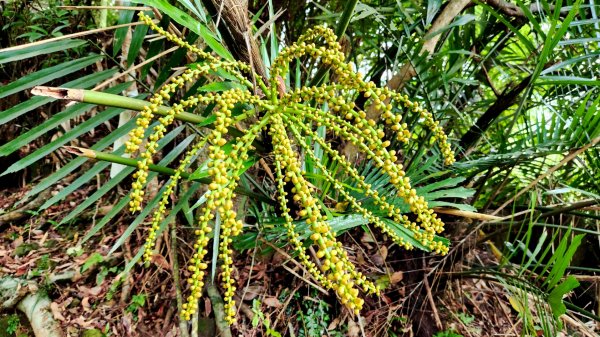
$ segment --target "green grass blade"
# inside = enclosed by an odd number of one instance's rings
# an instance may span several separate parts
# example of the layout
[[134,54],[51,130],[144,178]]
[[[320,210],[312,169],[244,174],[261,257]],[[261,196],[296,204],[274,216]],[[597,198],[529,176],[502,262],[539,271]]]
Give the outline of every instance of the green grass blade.
[[200,36],[213,51],[225,59],[229,60],[233,60],[233,56],[229,52],[219,40],[216,36],[206,25],[199,21],[194,19],[186,13],[182,11],[165,0],[133,0],[133,2],[140,3],[157,8],[170,17],[179,24],[188,28],[193,32]]
[[509,29],[513,33],[516,35],[519,40],[527,49],[528,53],[536,53],[536,48],[529,39],[522,34],[515,26],[508,21],[505,17],[490,6],[478,0],[473,1],[480,6],[484,8]]
[[[19,204],[26,200],[31,196],[35,195],[48,188],[85,163],[89,158],[79,157],[72,160],[67,164],[43,180],[28,192],[22,200],[16,204]],[[132,119],[102,139],[91,147],[92,150],[100,151],[113,144],[115,140],[127,134],[135,125],[135,119]]]
[[83,237],[81,243],[83,243],[90,239],[94,235],[100,231],[111,220],[124,208],[128,205],[130,199],[129,195],[128,195],[121,198],[117,204],[112,206],[109,212],[105,214],[103,218],[95,224],[93,228]]
[[80,124],[48,144],[47,144],[34,152],[21,159],[14,164],[19,170],[29,166],[65,144],[79,136],[87,132],[101,124],[119,115],[124,109],[110,108],[96,115],[90,119]]
[[24,76],[19,79],[4,86],[0,87],[0,99],[10,95],[32,87],[46,83],[53,80],[78,71],[102,59],[104,57],[97,55],[93,55],[59,64],[55,66],[37,71],[37,72]]
[[[62,189],[60,192],[48,200],[41,206],[40,206],[39,210],[43,210],[51,206],[57,202],[65,198],[72,193],[87,183],[91,180],[97,175],[101,173],[104,169],[110,165],[110,163],[104,162],[100,162],[93,165],[92,167],[70,184]],[[121,148],[114,153],[121,154],[124,152],[124,148]]]
[[139,54],[141,48],[149,27],[145,25],[138,25],[133,32],[127,58],[127,67],[131,67],[134,64],[135,60]]
[[564,245],[566,249],[561,250],[557,250],[552,258],[554,261],[552,268],[549,273],[548,278],[546,282],[547,289],[553,289],[564,275],[566,270],[570,263],[574,254],[581,243],[582,240],[585,235],[581,234],[574,236],[567,245],[567,241],[571,238],[569,236],[565,236],[561,241],[561,246],[563,241],[565,243]]
[[[419,241],[414,238],[414,233],[409,229],[389,219],[380,217],[381,220],[400,237],[404,239],[407,242],[411,244],[416,248],[420,249],[427,252],[431,251],[429,247],[425,246]],[[434,241],[441,241],[448,245],[449,245],[449,240],[445,238],[436,235],[434,237]]]
[[87,43],[83,40],[77,40],[67,39],[69,40],[55,41],[39,45],[35,45],[18,50],[0,51],[0,64],[22,60],[59,51],[67,50],[73,48],[77,48]]
[[419,195],[426,193],[430,193],[437,190],[442,189],[446,189],[454,187],[466,179],[463,177],[454,177],[452,178],[448,178],[443,180],[428,184],[422,187],[417,188]]
[[[149,203],[145,205],[144,209],[128,227],[115,243],[109,252],[110,255],[122,245],[138,226],[154,209],[158,204],[162,198],[162,195],[168,183],[165,183],[156,195]],[[194,138],[193,134],[176,146],[159,164],[165,166],[175,159],[178,155],[185,151]]]
[[[128,31],[131,27],[122,27],[115,30],[114,36],[114,40],[112,45],[113,51],[113,57],[116,57],[118,53],[121,49],[126,36]],[[133,11],[120,11],[119,16],[117,23],[118,25],[131,23],[135,12]]]
[[551,75],[546,75],[544,76],[539,76],[537,82],[536,80],[536,85],[577,85],[586,86],[584,85],[593,86],[600,86],[600,80],[593,78],[586,78],[577,76],[567,75],[562,76],[558,75],[555,76]]
[[88,197],[74,209],[62,220],[60,224],[68,222],[73,219],[90,206],[97,201],[108,192],[119,184],[123,180],[131,174],[137,169],[133,167],[125,167],[115,176],[110,179],[106,182],[90,196]]
[[600,58],[600,52],[595,52],[591,53],[570,58],[555,64],[543,70],[539,75],[543,75],[548,74],[579,62],[582,61],[589,59],[595,59],[593,60]]
[[[6,123],[45,104],[55,101],[56,99],[47,97],[35,96],[0,113],[0,124]],[[118,70],[115,68],[109,69],[100,72],[96,72],[64,84],[61,86],[77,89],[86,89],[91,87],[100,82],[112,77]]]
[[[168,216],[162,221],[156,234],[158,236],[163,232],[166,227],[181,210],[184,204],[186,204],[193,194],[197,191],[201,184],[192,184],[192,186],[188,189],[174,208],[170,211]],[[143,255],[144,251],[143,246],[130,261],[126,265],[124,269],[115,279],[119,279],[123,275],[127,275],[130,271],[139,261]],[[120,284],[120,282],[113,282],[115,286],[111,286],[111,291],[115,291],[114,288]]]
[[570,274],[565,280],[551,291],[548,297],[548,303],[556,320],[560,327],[562,327],[562,324],[559,318],[562,315],[566,313],[566,306],[563,302],[563,298],[570,292],[576,288],[580,285],[576,278]]
[[199,9],[193,4],[192,4],[190,0],[178,0],[179,3],[185,7],[196,16],[204,23],[206,23],[206,18],[203,12],[202,14]]
[[[86,112],[96,105],[93,104],[78,103],[51,117],[43,123],[20,135],[10,142],[0,147],[0,156],[6,156],[10,154],[58,126],[65,121],[69,120]],[[130,85],[130,83],[122,83],[105,91],[109,93],[118,93],[122,91]],[[15,172],[23,168],[13,163],[2,175],[9,173]]]
[[[79,205],[64,218],[62,219],[60,223],[65,223],[73,219],[88,207],[98,200],[133,172],[137,169],[133,167],[125,167],[118,175],[110,179],[100,188]],[[159,141],[159,149],[163,148],[167,144],[171,142],[183,129],[183,125],[172,131]],[[166,164],[174,159],[177,154],[174,148],[160,163],[166,162]],[[111,164],[108,162],[104,162],[102,163]]]

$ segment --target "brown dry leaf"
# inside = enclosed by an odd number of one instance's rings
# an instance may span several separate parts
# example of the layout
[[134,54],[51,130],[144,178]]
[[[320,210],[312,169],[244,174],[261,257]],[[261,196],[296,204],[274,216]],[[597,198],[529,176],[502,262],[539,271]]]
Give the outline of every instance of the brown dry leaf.
[[21,276],[25,274],[26,274],[29,269],[28,265],[24,265],[19,267],[18,267],[14,273],[13,276]]
[[361,250],[360,250],[358,251],[357,252],[356,257],[358,264],[363,265],[367,264],[363,254]]
[[256,272],[267,269],[266,268],[266,265],[261,263],[258,263],[252,266],[248,266],[244,267],[244,269],[249,270],[251,270]]
[[31,233],[35,238],[39,238],[45,235],[46,232],[47,234],[47,231],[45,231],[38,229],[33,229],[32,231],[31,229]]
[[91,306],[89,302],[89,297],[84,297],[81,302],[81,305],[84,311],[91,311]]
[[377,266],[381,266],[384,265],[388,254],[388,250],[387,247],[382,245],[376,251],[371,257],[372,262]]
[[337,317],[328,325],[327,330],[330,331],[334,330],[339,326],[340,320],[340,319],[341,318]]
[[165,336],[166,337],[174,337],[178,336],[178,334],[176,330],[175,331],[175,327],[173,327],[170,331],[169,330]]
[[154,254],[152,257],[151,261],[159,267],[165,270],[171,270],[171,266],[163,256],[159,254]]
[[38,244],[39,244],[40,247],[44,247],[44,243],[45,243],[48,237],[49,232],[45,231],[47,232],[42,232],[43,234]]
[[62,314],[59,306],[56,302],[53,302],[50,304],[50,308],[54,319],[59,320],[64,322],[66,320],[64,316]]
[[12,248],[15,249],[19,246],[24,242],[24,240],[22,236],[18,236],[11,244]]
[[375,241],[375,240],[372,235],[368,232],[364,232],[362,237],[360,241],[363,243],[374,243]]
[[127,313],[122,317],[121,322],[127,334],[127,336],[131,336],[133,334],[134,330],[132,324],[132,320],[131,313]]
[[353,320],[349,319],[348,322],[348,331],[346,336],[349,337],[358,337],[360,333],[360,328]]
[[390,282],[391,284],[395,284],[401,281],[402,281],[403,277],[403,272],[401,271],[397,271],[392,274],[390,278]]
[[96,286],[92,288],[90,288],[90,295],[93,296],[97,296],[101,294],[103,290],[103,287],[101,286]]
[[68,297],[65,301],[63,301],[61,305],[64,308],[70,307],[68,306],[73,302],[74,298],[72,297]]
[[283,264],[287,259],[287,257],[281,253],[277,251],[273,254],[273,255],[271,263],[274,266],[279,266]]
[[256,265],[252,266],[247,266],[244,270],[246,274],[250,274],[249,272],[251,269],[252,273],[252,278],[255,279],[261,279],[265,277],[266,267],[266,265],[261,263],[257,263]]
[[99,295],[102,291],[103,290],[102,286],[98,286],[91,288],[89,288],[85,286],[77,286],[78,289],[81,294],[82,295],[88,297],[95,297]]
[[250,285],[245,289],[243,297],[243,300],[247,301],[252,300],[262,293],[264,291],[264,287],[257,285]]
[[[69,261],[69,262],[64,263],[60,265],[57,265],[55,268],[56,271],[61,270],[67,269],[72,266],[74,266],[73,262]],[[75,269],[74,267],[73,269]]]
[[265,299],[264,297],[263,303],[267,306],[275,308],[280,308],[282,305],[280,301],[275,297],[266,297]]
[[388,250],[386,246],[382,245],[379,250],[382,257],[384,261],[387,259],[388,254]]
[[205,317],[207,317],[211,314],[212,310],[212,305],[209,299],[205,297],[204,300],[204,309]]
[[382,294],[380,297],[380,299],[384,301],[387,305],[390,305],[394,302],[387,296]]
[[381,255],[377,253],[371,256],[371,261],[377,266],[381,266],[384,264],[385,260]]
[[79,316],[74,320],[70,322],[78,325],[83,328],[95,328],[95,319],[89,320],[91,321],[86,321],[86,320],[83,316]]

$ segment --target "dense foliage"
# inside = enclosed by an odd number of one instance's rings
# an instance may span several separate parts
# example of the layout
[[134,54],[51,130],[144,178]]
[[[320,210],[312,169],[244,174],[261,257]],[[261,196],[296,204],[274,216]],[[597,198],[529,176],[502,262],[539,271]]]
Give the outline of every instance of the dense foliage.
[[[429,321],[420,326],[422,308],[430,306],[439,321],[435,300],[446,301],[455,274],[465,284],[470,276],[501,288],[519,319],[519,335],[570,333],[598,319],[598,297],[587,297],[578,285],[598,270],[600,260],[597,205],[600,200],[600,120],[598,86],[600,31],[596,4],[591,0],[549,2],[440,0],[418,1],[250,1],[247,8],[236,1],[137,0],[93,3],[120,5],[120,9],[91,11],[86,7],[57,7],[57,2],[1,2],[3,31],[0,55],[0,121],[3,131],[0,155],[9,158],[2,174],[7,191],[22,190],[23,196],[6,204],[0,223],[20,226],[30,217],[59,226],[76,225],[85,233],[74,245],[77,250],[122,226],[101,259],[127,249],[141,232],[146,238],[114,277],[109,291],[114,294],[143,260],[154,269],[165,255],[171,260],[178,312],[185,319],[197,318],[204,292],[217,277],[223,286],[224,308],[218,309],[213,289],[208,291],[217,322],[235,323],[243,331],[238,310],[244,287],[239,270],[245,260],[232,249],[257,252],[282,248],[301,262],[307,277],[334,293],[355,314],[388,310],[380,319],[371,314],[372,334],[400,334],[398,326],[413,325],[415,333],[429,337],[435,332],[451,334],[450,323]],[[419,274],[404,281],[419,284],[397,299],[391,299],[397,271]],[[276,334],[278,319],[272,324],[254,305],[252,310],[267,328],[265,335]],[[362,250],[383,256],[383,266],[366,264]],[[427,259],[428,263],[399,265],[384,261]],[[440,236],[445,220],[450,226],[445,238]],[[402,252],[396,247],[417,248],[421,251]],[[359,289],[378,295],[359,297]],[[39,85],[61,86],[61,90],[44,88]],[[189,280],[179,285],[179,273]]]

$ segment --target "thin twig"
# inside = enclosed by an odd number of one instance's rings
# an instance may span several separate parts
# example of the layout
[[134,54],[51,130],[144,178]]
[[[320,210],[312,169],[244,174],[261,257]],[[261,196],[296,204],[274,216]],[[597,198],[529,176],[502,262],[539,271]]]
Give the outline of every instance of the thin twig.
[[445,214],[470,219],[480,220],[487,221],[501,220],[505,218],[497,216],[481,213],[446,208],[438,208],[440,207],[432,209],[437,213]]
[[[522,8],[518,5],[502,0],[482,0],[488,5],[495,8],[500,12],[508,16],[510,16],[524,19],[528,19],[527,15]],[[541,8],[539,4],[534,2],[529,6],[529,10],[532,14],[536,15],[543,12],[543,8]],[[560,9],[560,16],[566,16],[569,12],[570,8],[566,6]],[[554,11],[555,6],[549,3],[548,8],[550,11]]]
[[[313,287],[325,295],[328,295],[328,292],[326,290],[315,283],[304,277],[300,275],[292,269],[286,265],[284,264],[281,266],[288,271],[290,273],[295,276],[299,278],[304,282]],[[292,259],[293,262],[297,263],[296,261]],[[307,273],[309,272],[305,270]]]
[[561,167],[575,158],[579,155],[600,142],[600,137],[596,137],[596,138],[586,145],[574,151],[567,156],[557,164],[541,175],[520,191],[514,196],[508,200],[492,213],[492,215],[496,215],[507,206],[514,202],[518,198],[541,181],[552,174]]
[[[180,284],[179,268],[178,257],[177,230],[176,221],[172,220],[169,224],[170,228],[171,243],[170,256],[172,269],[173,281],[176,292],[176,299],[178,316],[181,317],[183,300],[182,292]],[[180,337],[188,337],[189,335],[187,322],[180,318],[179,321]]]
[[[289,255],[284,251],[278,247],[267,241],[261,239],[261,241],[269,246],[275,250],[297,266],[305,271],[309,276],[310,274],[303,265],[298,262]],[[284,264],[282,264],[282,267],[295,276],[301,279],[305,282],[312,286],[317,290],[321,292],[326,295],[328,295],[327,289],[326,290],[315,283],[303,277]]]
[[247,304],[243,302],[242,298],[234,294],[233,298],[235,302],[238,307],[237,312],[242,312],[250,321],[254,318],[254,314],[252,310]]
[[[119,69],[121,71],[126,71],[127,69],[117,60],[109,53],[102,47],[93,41],[89,40],[88,40],[90,44],[91,44],[102,54],[107,58],[113,62]],[[133,78],[135,82],[145,88],[148,92],[152,92],[151,88],[139,79],[137,78]]]
[[[467,327],[456,313],[454,313],[454,310],[449,310],[450,313],[459,324],[463,327],[463,331],[464,331],[470,336],[472,336],[471,332],[470,332],[468,327]],[[441,298],[440,300],[441,304],[448,308],[449,308],[449,305],[445,303]]]
[[364,337],[366,337],[366,335],[364,327],[364,319],[359,315],[361,314],[357,315],[357,319],[359,327],[361,332],[361,336]]
[[302,285],[303,284],[299,284],[292,290],[285,301],[282,305],[280,310],[273,324],[273,327],[277,327],[278,322],[281,317],[285,312],[285,310],[291,301],[293,299],[294,295]]
[[[104,28],[93,29],[91,30],[69,34],[57,37],[25,44],[7,48],[0,50],[4,52],[25,49],[34,46],[42,45],[51,42],[58,41],[71,38],[75,38],[93,34],[106,31],[112,30],[120,28],[135,26],[146,23],[140,22],[133,22],[135,23],[122,24]],[[157,19],[152,22],[158,23]]]
[[142,62],[137,65],[130,67],[126,70],[106,80],[92,89],[93,90],[98,90],[105,87],[105,86],[122,77],[133,72],[138,69],[148,64],[153,61],[179,49],[179,47],[173,47],[156,55]]
[[88,9],[93,10],[100,9],[121,10],[132,10],[147,11],[153,9],[150,7],[144,7],[122,6],[85,6],[81,5],[83,6],[57,6],[57,8],[69,10],[73,10]]
[[[443,325],[439,316],[435,302],[433,298],[433,297],[430,285],[428,280],[428,276],[424,275],[423,279],[423,283],[426,291],[428,300],[433,312],[433,315],[436,323],[436,327],[440,330],[444,329],[443,328]],[[424,258],[423,260],[423,265],[424,269],[426,267],[425,260]]]

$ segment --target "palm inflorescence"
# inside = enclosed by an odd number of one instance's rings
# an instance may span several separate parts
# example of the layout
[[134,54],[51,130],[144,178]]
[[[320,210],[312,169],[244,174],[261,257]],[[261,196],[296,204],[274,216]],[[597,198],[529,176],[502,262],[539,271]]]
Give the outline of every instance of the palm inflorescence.
[[[340,172],[333,172],[317,159],[310,147],[311,143],[318,144],[329,157],[342,168],[343,174],[356,182],[356,186],[395,222],[411,231],[414,239],[435,252],[444,254],[449,250],[444,242],[433,238],[443,230],[444,224],[411,185],[395,150],[388,149],[394,140],[407,143],[414,139],[401,115],[415,114],[438,142],[446,165],[454,163],[454,156],[445,134],[431,113],[405,96],[365,81],[346,62],[333,30],[320,26],[309,30],[294,44],[281,50],[271,67],[269,81],[253,73],[251,66],[242,62],[221,60],[155,25],[149,17],[140,14],[141,19],[159,33],[180,46],[196,54],[201,61],[174,78],[150,99],[150,105],[143,109],[127,144],[128,153],[142,152],[132,187],[130,207],[132,212],[143,209],[144,187],[160,139],[179,113],[200,106],[214,105],[213,113],[215,120],[208,134],[192,146],[184,156],[170,181],[154,214],[145,246],[145,260],[151,259],[160,222],[164,219],[169,198],[181,177],[199,151],[206,147],[208,172],[211,181],[205,203],[197,213],[195,251],[187,268],[193,274],[188,280],[190,293],[183,307],[183,318],[190,319],[202,294],[206,269],[207,246],[217,217],[220,221],[219,254],[221,265],[220,277],[224,293],[225,310],[228,322],[233,324],[235,316],[232,239],[242,232],[243,225],[234,208],[235,190],[245,163],[255,150],[253,145],[261,136],[271,142],[278,205],[289,240],[301,262],[320,284],[335,291],[340,301],[350,309],[358,312],[364,304],[358,292],[378,293],[377,286],[356,269],[328,223],[323,204],[316,196],[315,188],[307,180],[299,153],[312,159],[326,181],[335,187],[340,196],[349,206],[401,246],[410,249],[414,246],[401,237],[360,202],[338,178]],[[414,215],[410,218],[389,200],[372,187],[352,164],[333,147],[330,141],[315,131],[318,126],[325,126],[331,136],[352,144],[388,176],[399,197],[407,204]],[[177,90],[205,76],[213,75],[220,70],[232,75],[243,85],[218,93],[204,93],[173,103],[167,115],[161,117],[144,144],[143,138],[159,107],[170,99]],[[310,57],[319,60],[333,71],[337,82],[316,86],[307,86],[285,92],[282,79],[286,77],[290,62],[301,57]],[[380,110],[384,123],[380,125],[366,117],[366,113],[353,102],[361,95],[367,99],[366,105]],[[303,242],[293,222],[304,218],[310,229],[309,242]],[[229,132],[239,121],[251,125],[235,138]],[[316,252],[311,258],[306,246],[317,247]],[[235,107],[241,104],[246,108],[240,113],[233,113]]]

